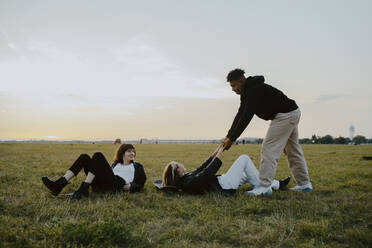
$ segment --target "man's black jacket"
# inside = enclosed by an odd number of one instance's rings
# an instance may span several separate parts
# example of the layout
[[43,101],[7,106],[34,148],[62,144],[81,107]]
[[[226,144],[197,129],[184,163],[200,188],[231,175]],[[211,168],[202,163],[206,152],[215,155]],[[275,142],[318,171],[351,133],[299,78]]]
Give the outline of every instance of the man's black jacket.
[[231,141],[235,141],[241,134],[247,126],[255,114],[260,118],[266,120],[273,120],[278,113],[287,113],[299,108],[294,100],[290,99],[279,90],[269,85],[264,83],[264,76],[252,76],[247,78],[240,98],[241,100],[239,109],[229,130],[227,136]]

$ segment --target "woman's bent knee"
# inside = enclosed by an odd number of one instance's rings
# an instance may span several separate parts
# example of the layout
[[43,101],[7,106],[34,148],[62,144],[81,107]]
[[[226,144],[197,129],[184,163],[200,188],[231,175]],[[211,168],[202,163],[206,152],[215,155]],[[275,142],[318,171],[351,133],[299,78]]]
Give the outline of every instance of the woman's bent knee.
[[96,154],[95,152],[92,158],[101,158],[105,156],[100,152],[96,152]]
[[90,159],[90,156],[89,155],[84,153],[85,154],[81,154],[79,157],[83,159]]
[[251,160],[249,156],[245,154],[241,154],[243,155],[240,155],[238,159],[241,160],[246,161],[250,161]]

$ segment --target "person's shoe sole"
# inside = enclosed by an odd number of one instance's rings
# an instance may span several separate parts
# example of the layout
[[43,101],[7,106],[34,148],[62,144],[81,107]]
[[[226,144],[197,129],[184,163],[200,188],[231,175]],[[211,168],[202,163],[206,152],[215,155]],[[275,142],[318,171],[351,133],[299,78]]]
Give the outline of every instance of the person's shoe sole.
[[271,197],[272,195],[272,191],[272,190],[265,193],[257,195],[256,195],[252,193],[253,194],[246,192],[244,193],[245,195],[258,197],[261,196],[266,196]]
[[74,192],[72,193],[66,194],[66,197],[70,199],[76,200],[80,200],[80,199],[89,197],[89,194],[83,194]]
[[80,200],[82,197],[79,195],[78,197],[77,195],[73,193],[68,193],[70,194],[66,194],[66,197],[73,200]]
[[302,192],[309,193],[313,192],[313,189],[309,188],[305,188],[307,189],[303,189]]
[[263,194],[260,195],[264,196],[268,196],[271,197],[272,195],[272,191],[273,190],[269,191]]
[[289,190],[293,191],[309,193],[313,192],[313,189],[312,188],[298,189],[292,189],[292,188]]

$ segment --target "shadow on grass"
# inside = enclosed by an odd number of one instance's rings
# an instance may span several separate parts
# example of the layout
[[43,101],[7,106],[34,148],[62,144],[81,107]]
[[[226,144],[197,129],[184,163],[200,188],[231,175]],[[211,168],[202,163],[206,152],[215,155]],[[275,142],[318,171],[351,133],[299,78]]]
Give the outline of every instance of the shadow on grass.
[[70,244],[86,246],[106,247],[110,246],[131,247],[148,247],[149,245],[148,241],[143,237],[136,236],[134,233],[135,227],[131,225],[124,223],[119,220],[110,220],[109,222],[99,223],[89,224],[91,223],[79,223],[75,224],[71,223],[64,224],[62,227],[62,232],[60,240],[63,244]]
[[16,176],[4,175],[2,176],[0,176],[0,184],[6,184],[15,182],[17,179],[17,177]]
[[5,210],[6,207],[4,202],[0,200],[0,214],[2,214],[6,211]]

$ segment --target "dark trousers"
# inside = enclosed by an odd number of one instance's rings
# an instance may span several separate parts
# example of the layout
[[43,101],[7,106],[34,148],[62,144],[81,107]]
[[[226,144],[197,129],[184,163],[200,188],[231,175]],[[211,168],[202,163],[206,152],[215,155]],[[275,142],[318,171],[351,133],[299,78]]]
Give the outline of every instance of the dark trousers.
[[123,186],[123,182],[122,182],[120,177],[114,175],[110,165],[107,161],[103,154],[98,152],[91,157],[86,154],[81,154],[78,158],[69,169],[76,175],[83,169],[86,175],[90,172],[95,175],[95,177],[91,184],[93,191],[117,191],[117,189]]

